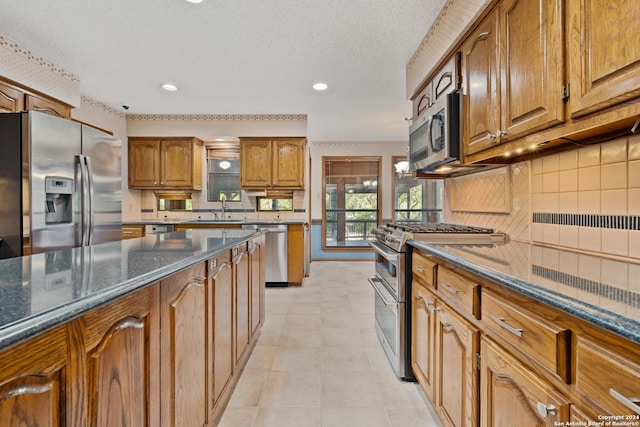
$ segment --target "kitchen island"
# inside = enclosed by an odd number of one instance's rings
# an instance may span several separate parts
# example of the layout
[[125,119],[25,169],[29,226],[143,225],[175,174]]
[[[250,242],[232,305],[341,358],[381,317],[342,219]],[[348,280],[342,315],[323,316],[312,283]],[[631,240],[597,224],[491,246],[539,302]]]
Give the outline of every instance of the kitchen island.
[[600,422],[614,415],[636,422],[640,413],[640,302],[639,263],[521,242],[509,242],[503,245],[432,245],[410,241],[412,330],[411,335],[412,367],[420,384],[446,425],[503,425],[517,419],[519,425],[564,425],[568,422]]
[[189,230],[4,260],[0,264],[0,425],[78,426],[95,425],[213,425],[221,413],[255,343],[264,320],[264,231],[215,229],[211,230]]

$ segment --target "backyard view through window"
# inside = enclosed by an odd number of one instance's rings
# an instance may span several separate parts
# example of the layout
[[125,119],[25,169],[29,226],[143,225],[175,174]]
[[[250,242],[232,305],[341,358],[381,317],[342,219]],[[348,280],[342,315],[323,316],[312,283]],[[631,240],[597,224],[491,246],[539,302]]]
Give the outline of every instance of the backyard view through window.
[[378,181],[380,173],[380,165],[381,161],[379,157],[355,157],[351,158],[335,157],[323,157],[324,194],[323,207],[324,212],[323,221],[324,248],[331,249],[346,248],[350,249],[359,248],[369,248],[367,241],[371,239],[371,232],[378,224],[380,199]]
[[[441,222],[442,218],[443,184],[441,179],[422,179],[414,178],[411,173],[405,172],[399,172],[394,166],[394,222],[414,222],[418,223],[431,222]],[[393,157],[393,164],[395,165],[406,158],[401,157]]]

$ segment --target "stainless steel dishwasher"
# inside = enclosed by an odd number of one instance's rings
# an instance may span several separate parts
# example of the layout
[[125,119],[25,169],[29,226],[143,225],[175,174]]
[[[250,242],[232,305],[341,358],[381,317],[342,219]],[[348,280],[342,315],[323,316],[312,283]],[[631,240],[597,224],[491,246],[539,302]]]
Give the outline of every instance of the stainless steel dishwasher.
[[287,232],[288,228],[286,224],[245,224],[241,228],[250,229],[255,229],[259,228],[268,230],[265,237],[265,262],[266,266],[265,275],[265,286],[270,287],[284,287],[288,286],[288,265],[287,242],[288,236]]

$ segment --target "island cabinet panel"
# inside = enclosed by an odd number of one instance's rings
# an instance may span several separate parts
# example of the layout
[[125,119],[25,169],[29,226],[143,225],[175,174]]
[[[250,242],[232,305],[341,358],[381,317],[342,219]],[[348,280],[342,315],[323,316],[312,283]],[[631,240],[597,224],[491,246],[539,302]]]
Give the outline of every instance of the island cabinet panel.
[[124,425],[151,426],[158,422],[157,415],[149,412],[149,406],[157,407],[157,396],[151,392],[153,372],[157,367],[157,341],[153,337],[158,328],[157,317],[152,316],[152,304],[157,293],[157,285],[125,297],[117,302],[99,308],[84,316],[80,320],[84,346],[84,359],[86,364],[83,370],[87,377],[88,426],[117,426]]
[[42,427],[72,425],[68,420],[73,419],[82,409],[81,405],[70,402],[71,390],[67,396],[68,384],[72,385],[74,381],[70,376],[67,359],[68,348],[66,327],[64,325],[38,337],[0,353],[0,426],[35,426]]
[[230,255],[230,250],[208,261],[208,268],[209,292],[208,301],[209,307],[207,311],[210,321],[209,352],[210,357],[208,366],[213,368],[208,370],[209,380],[209,411],[211,415],[216,409],[223,393],[229,390],[234,370],[233,325],[234,315],[233,272]]
[[160,354],[161,377],[160,386],[162,392],[161,409],[162,426],[202,426],[206,424],[208,414],[206,402],[207,354],[206,347],[207,337],[205,264],[200,263],[161,281],[160,317],[161,321]]
[[640,96],[640,48],[640,33],[637,27],[640,17],[640,9],[636,0],[624,0],[613,3],[606,0],[571,0],[566,2],[568,30],[567,35],[571,90],[568,102],[571,117],[578,117]]
[[234,277],[234,289],[236,309],[235,316],[235,360],[238,364],[246,354],[245,353],[249,345],[250,335],[250,291],[249,268],[249,255],[247,249],[247,245],[243,244],[232,249]]
[[563,425],[569,418],[569,405],[567,400],[552,386],[542,380],[509,354],[490,340],[483,337],[481,345],[481,401],[481,427],[514,425],[523,426],[546,426]]
[[263,268],[260,266],[265,264],[261,261],[263,257],[264,245],[260,238],[249,242],[249,256],[250,304],[251,338],[255,337],[259,330],[264,320],[264,301],[265,293]]

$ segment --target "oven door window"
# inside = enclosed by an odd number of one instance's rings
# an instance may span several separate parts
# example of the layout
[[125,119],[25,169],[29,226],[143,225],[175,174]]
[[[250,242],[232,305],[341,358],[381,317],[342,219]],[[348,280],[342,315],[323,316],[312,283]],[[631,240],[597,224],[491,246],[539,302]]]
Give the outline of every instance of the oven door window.
[[397,295],[398,289],[398,273],[396,265],[380,254],[376,252],[376,257],[375,268],[377,275],[393,293]]

